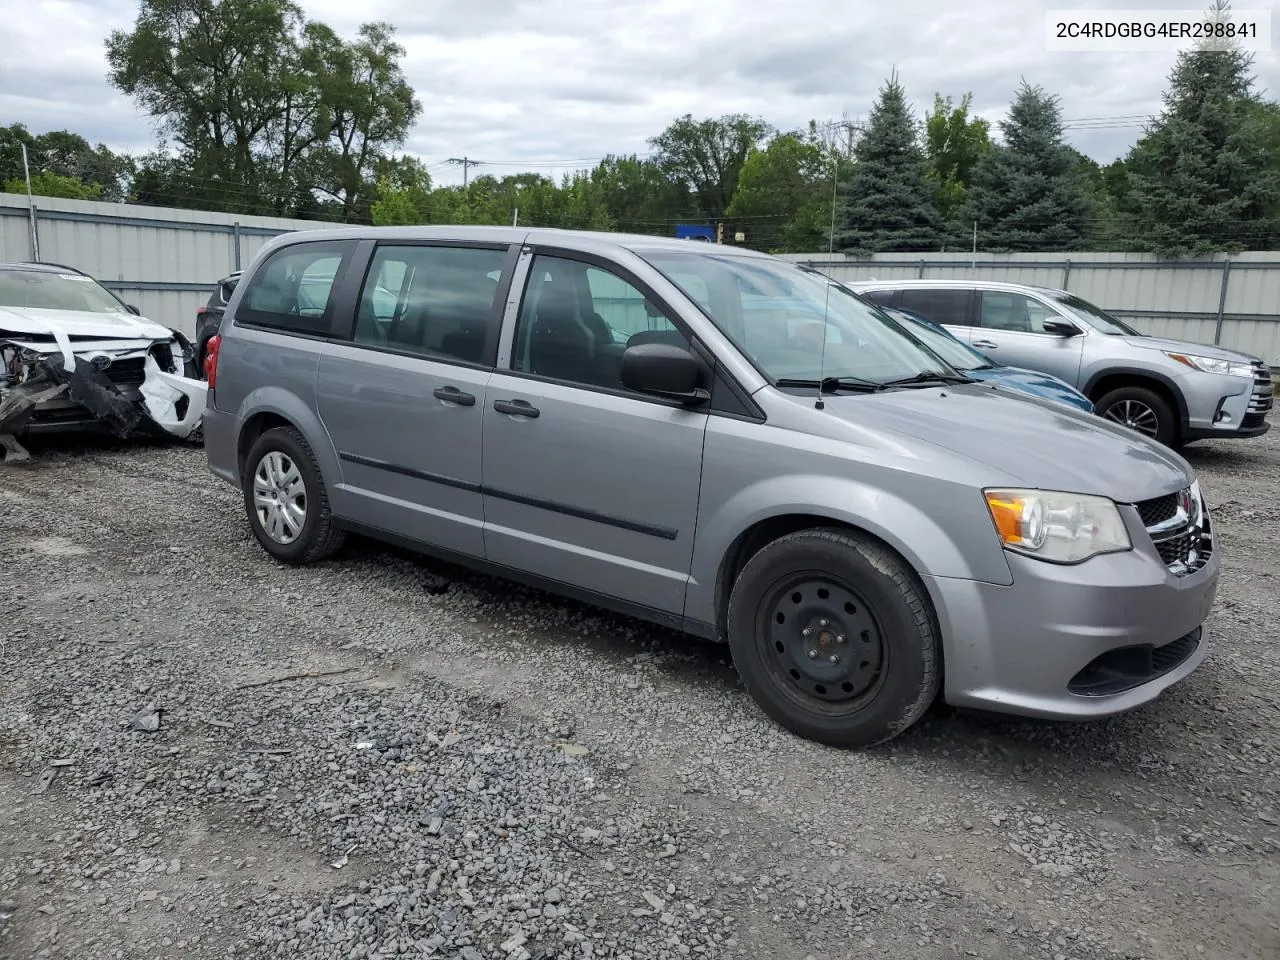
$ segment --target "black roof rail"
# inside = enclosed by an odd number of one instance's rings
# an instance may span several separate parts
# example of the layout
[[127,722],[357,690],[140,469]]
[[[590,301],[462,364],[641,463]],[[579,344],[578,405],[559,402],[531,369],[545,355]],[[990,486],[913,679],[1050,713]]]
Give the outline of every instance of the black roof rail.
[[75,267],[68,265],[46,261],[23,261],[28,264],[38,266],[44,266],[67,271],[75,273],[79,275],[89,277],[90,275]]

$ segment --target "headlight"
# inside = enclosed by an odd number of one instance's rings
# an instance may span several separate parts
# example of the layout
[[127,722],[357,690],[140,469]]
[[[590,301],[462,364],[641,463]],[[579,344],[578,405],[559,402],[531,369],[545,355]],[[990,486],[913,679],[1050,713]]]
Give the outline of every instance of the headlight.
[[1107,498],[1062,492],[1009,489],[985,490],[986,500],[998,534],[1006,549],[1051,562],[1078,563],[1100,554],[1130,550],[1132,545],[1122,518],[1114,502]]
[[1251,379],[1255,376],[1251,364],[1166,351],[1166,355],[1172,359],[1187,366],[1200,371],[1215,374],[1243,377]]

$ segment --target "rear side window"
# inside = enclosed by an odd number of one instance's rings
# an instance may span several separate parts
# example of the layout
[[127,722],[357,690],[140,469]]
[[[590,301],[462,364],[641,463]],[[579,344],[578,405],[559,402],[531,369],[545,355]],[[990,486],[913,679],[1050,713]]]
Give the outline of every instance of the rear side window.
[[907,288],[901,291],[901,296],[895,305],[920,315],[938,324],[958,326],[970,325],[969,310],[973,292],[963,289]]
[[352,248],[352,243],[305,242],[283,248],[266,260],[249,281],[236,315],[237,322],[300,334],[325,335],[330,331],[330,304],[333,286]]
[[423,245],[380,245],[373,256],[360,298],[353,338],[358,344],[440,360],[479,364],[485,362],[487,345],[498,318],[494,309],[507,249]]
[[897,291],[890,289],[873,289],[862,293],[862,297],[882,306],[887,306],[891,304]]

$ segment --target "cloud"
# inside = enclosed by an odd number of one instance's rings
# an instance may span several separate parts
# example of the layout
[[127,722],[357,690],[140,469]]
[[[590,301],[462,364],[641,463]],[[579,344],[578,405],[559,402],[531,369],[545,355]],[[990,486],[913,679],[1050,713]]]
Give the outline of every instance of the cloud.
[[[495,175],[530,168],[555,176],[611,153],[649,153],[648,140],[678,116],[746,112],[787,130],[844,116],[864,118],[885,79],[895,68],[921,118],[937,92],[957,98],[972,91],[974,111],[996,124],[1022,78],[1059,95],[1066,119],[1123,118],[1121,125],[1069,127],[1068,136],[1078,148],[1104,163],[1122,154],[1141,132],[1141,118],[1158,113],[1172,53],[1050,53],[1045,46],[1045,12],[1064,5],[1054,0],[992,0],[965,10],[942,0],[904,0],[888,5],[809,0],[766,5],[755,0],[543,0],[368,0],[363,7],[344,0],[300,0],[307,14],[350,36],[367,19],[392,22],[406,51],[405,69],[425,109],[406,146],[425,160],[440,183],[460,181],[461,168],[442,162],[461,155],[487,162]],[[108,84],[103,42],[111,29],[129,29],[137,13],[136,0],[36,0],[21,17],[7,18],[6,55],[0,62],[0,123],[22,122],[34,131],[67,128],[118,149],[142,150],[154,143],[154,124]],[[1259,89],[1280,90],[1280,66],[1274,56],[1258,55],[1254,70]],[[1168,7],[1167,0],[1126,0],[1129,6]]]

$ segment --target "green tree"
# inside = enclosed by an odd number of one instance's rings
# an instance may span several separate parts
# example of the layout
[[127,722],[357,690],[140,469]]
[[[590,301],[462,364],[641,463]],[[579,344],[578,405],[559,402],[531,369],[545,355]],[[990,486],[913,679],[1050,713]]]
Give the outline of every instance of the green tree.
[[599,191],[604,205],[618,229],[628,232],[667,235],[672,234],[676,220],[698,216],[685,187],[673,181],[652,161],[638,159],[635,155],[625,156],[609,155],[588,176]]
[[763,246],[777,253],[806,252],[826,248],[829,230],[832,165],[835,159],[817,136],[812,124],[810,131],[785,133],[773,137],[764,148],[753,150],[744,162],[734,197],[725,214],[730,221],[740,221],[752,245],[754,237],[768,238]]
[[774,131],[762,120],[741,113],[697,121],[689,115],[679,118],[649,142],[656,153],[655,161],[658,168],[674,183],[679,184],[690,193],[700,214],[709,220],[723,217],[733,199],[742,167],[749,153]]
[[[99,184],[87,184],[78,179],[44,170],[31,176],[31,192],[33,196],[87,200],[101,199],[102,189]],[[25,177],[18,177],[4,181],[3,192],[25,194],[27,190]]]
[[[88,185],[95,198],[116,202],[126,199],[134,168],[130,157],[114,153],[101,143],[94,148],[80,135],[64,130],[34,135],[22,124],[17,123],[7,127],[0,127],[0,183],[23,178],[22,147],[26,145],[33,181],[39,174],[46,173]],[[82,192],[65,185],[62,189],[73,190],[76,197]],[[46,193],[47,196],[69,196],[74,194]]]
[[871,112],[866,131],[855,148],[851,176],[840,178],[835,245],[841,250],[863,256],[874,252],[935,250],[940,244],[941,219],[933,201],[933,189],[928,179],[928,164],[920,142],[920,130],[895,72],[884,85]]
[[1000,124],[1004,143],[987,152],[975,166],[965,201],[958,212],[953,238],[965,248],[969,247],[971,226],[976,222],[979,247],[995,251],[1061,251],[1081,248],[1092,214],[1089,194],[1076,152],[1064,143],[1059,99],[1023,81],[1006,117]]
[[[1125,158],[1129,174],[1125,208],[1130,217],[1130,238],[1133,248],[1153,251],[1165,256],[1197,255],[1214,251],[1270,248],[1280,241],[1280,225],[1274,218],[1280,211],[1280,166],[1277,162],[1275,109],[1263,103],[1253,88],[1252,55],[1233,47],[1211,43],[1180,53],[1172,70],[1161,114]],[[1220,1],[1210,10],[1210,16],[1225,16],[1229,5]]]
[[313,24],[307,26],[308,42],[302,54],[309,74],[317,79],[319,98],[315,135],[318,144],[311,165],[314,187],[341,204],[342,220],[364,219],[373,194],[373,169],[393,150],[402,146],[422,107],[405,78],[401,64],[406,50],[394,40],[395,28],[386,23],[363,24],[356,41],[347,45],[328,26]]
[[989,125],[984,118],[968,116],[973,94],[965,93],[958,105],[953,105],[952,98],[935,94],[933,111],[925,113],[925,151],[928,162],[928,175],[934,187],[936,205],[944,220],[952,220],[961,205],[974,168],[979,161],[991,148]]

